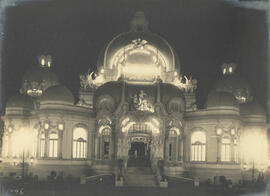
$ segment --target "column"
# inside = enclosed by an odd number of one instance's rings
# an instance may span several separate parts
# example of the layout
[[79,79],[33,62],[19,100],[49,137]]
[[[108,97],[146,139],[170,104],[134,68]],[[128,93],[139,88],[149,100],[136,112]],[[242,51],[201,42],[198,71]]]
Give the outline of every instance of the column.
[[94,149],[95,151],[95,145],[94,147],[95,143],[95,139],[94,141],[95,138],[93,133],[91,132],[93,131],[89,131],[88,144],[87,148],[88,152],[87,151],[88,155],[88,158],[92,160],[93,159],[95,158],[95,153]]
[[37,137],[37,141],[36,146],[37,144],[36,149],[36,154],[35,158],[39,158],[40,146],[40,131],[38,131]]
[[58,158],[61,159],[62,159],[62,145],[63,141],[62,143],[63,137],[63,131],[58,131]]
[[160,79],[158,79],[157,86],[157,102],[160,103]]
[[[189,160],[187,154],[187,149],[189,149],[191,148],[187,148],[186,136],[183,136],[182,140],[183,146],[183,161],[188,161]],[[190,155],[190,152],[189,153]]]
[[182,161],[183,161],[183,147],[184,149],[183,144],[183,137],[181,137],[180,140],[180,155],[179,160]]
[[110,150],[110,160],[114,160],[115,158],[115,141],[116,139],[115,134],[115,130],[113,131],[111,131],[111,135]]
[[270,8],[268,8],[268,10],[266,12],[267,21],[268,33],[268,56],[267,69],[267,73],[268,77],[266,77],[267,79],[267,107],[267,116],[268,114],[267,118],[269,124],[270,122],[270,85],[269,87],[270,83],[270,77],[269,79],[270,70],[270,17],[269,19],[270,15],[270,10],[269,10]]
[[220,161],[220,154],[221,154],[220,152],[221,150],[220,151],[221,147],[220,143],[221,145],[220,138],[221,137],[217,136],[217,163],[221,162]]
[[178,142],[179,138],[180,137],[176,136],[176,150],[175,161],[176,161],[180,160],[178,159],[179,155],[179,140]]
[[7,157],[11,157],[12,159],[12,139],[11,134],[13,133],[8,133],[8,145],[6,145],[7,149]]
[[95,160],[99,159],[99,140],[97,139],[99,139],[97,134],[95,134],[95,149],[94,147],[95,153]]
[[44,158],[47,158],[48,154],[49,147],[48,149],[49,145],[48,146],[49,141],[49,131],[46,131],[44,132],[45,136],[45,145],[44,149],[45,147],[44,152]]

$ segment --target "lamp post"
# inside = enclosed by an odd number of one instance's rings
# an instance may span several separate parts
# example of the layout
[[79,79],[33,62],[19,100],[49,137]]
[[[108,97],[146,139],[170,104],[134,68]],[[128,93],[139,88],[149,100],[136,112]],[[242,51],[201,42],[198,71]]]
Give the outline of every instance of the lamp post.
[[24,150],[23,149],[22,158],[22,179],[24,180],[25,166],[24,154]]
[[[19,153],[16,155],[19,155],[18,158],[14,158],[14,166],[18,164],[19,162],[22,166],[22,173],[21,171],[22,179],[26,178],[25,177],[25,170],[28,163],[28,159],[26,162],[26,156],[33,146],[32,146],[33,144],[35,135],[31,131],[27,130],[27,131],[23,128],[22,128],[16,132],[12,133],[15,135],[13,137],[15,146],[14,147],[16,153]],[[34,160],[33,161],[33,157],[30,158],[30,163],[32,164]],[[21,161],[18,160],[21,158]]]

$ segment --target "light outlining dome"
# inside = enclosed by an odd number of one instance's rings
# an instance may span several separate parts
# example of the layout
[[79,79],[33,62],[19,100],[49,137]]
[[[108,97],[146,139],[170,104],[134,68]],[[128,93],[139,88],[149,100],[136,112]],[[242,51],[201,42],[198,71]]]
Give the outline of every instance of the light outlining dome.
[[74,97],[72,93],[69,89],[62,85],[56,85],[58,86],[53,86],[47,89],[41,97],[40,99],[40,103],[42,104],[46,103],[69,104],[73,105],[74,103]]
[[143,12],[137,12],[131,21],[131,28],[129,32],[122,33],[112,39],[104,49],[98,60],[98,66],[99,74],[103,74],[105,80],[117,80],[121,76],[131,81],[145,81],[147,82],[152,81],[160,77],[165,82],[172,79],[169,74],[174,74],[175,70],[179,75],[180,66],[178,56],[173,48],[166,40],[159,36],[150,32],[148,29],[148,22],[145,17]]
[[212,108],[226,107],[230,107],[239,108],[239,105],[237,101],[233,95],[233,94],[227,92],[223,92],[213,91],[209,93],[208,96],[206,104],[206,107],[207,109]]

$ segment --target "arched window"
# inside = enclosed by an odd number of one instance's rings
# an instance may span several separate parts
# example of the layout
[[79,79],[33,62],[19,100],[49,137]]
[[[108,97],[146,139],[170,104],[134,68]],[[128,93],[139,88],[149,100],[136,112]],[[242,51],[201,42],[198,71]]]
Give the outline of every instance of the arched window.
[[76,128],[75,128],[73,132],[73,158],[86,158],[87,156],[87,132],[84,128],[80,127]]
[[45,134],[43,131],[40,135],[40,157],[44,157],[45,155]]
[[230,154],[231,148],[231,142],[229,137],[223,137],[221,140],[221,161],[230,161],[230,156],[231,152]]
[[54,158],[56,158],[58,155],[58,134],[55,132],[51,132],[49,136],[49,157]]
[[191,161],[205,161],[206,153],[206,136],[204,132],[200,131],[194,131],[191,137]]

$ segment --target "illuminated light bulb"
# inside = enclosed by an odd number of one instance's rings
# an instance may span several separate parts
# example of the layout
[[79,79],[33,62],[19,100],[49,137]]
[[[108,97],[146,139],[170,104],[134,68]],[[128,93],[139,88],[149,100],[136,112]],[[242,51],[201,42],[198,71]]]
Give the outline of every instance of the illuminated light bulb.
[[233,129],[235,128],[231,129],[231,135],[235,135],[235,129]]
[[59,123],[58,126],[58,130],[62,131],[64,128],[64,127],[63,123]]
[[45,64],[45,59],[43,57],[41,60],[41,65],[44,66]]
[[47,130],[49,129],[49,124],[47,123],[44,124],[44,129]]
[[224,68],[223,71],[223,75],[226,74],[226,68]]
[[222,133],[222,129],[221,128],[217,128],[216,130],[216,134],[219,135],[223,134]]
[[51,62],[49,60],[48,62],[48,66],[50,69],[51,65]]
[[232,73],[232,67],[229,67],[229,72]]

